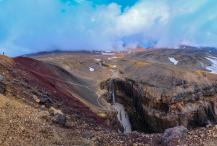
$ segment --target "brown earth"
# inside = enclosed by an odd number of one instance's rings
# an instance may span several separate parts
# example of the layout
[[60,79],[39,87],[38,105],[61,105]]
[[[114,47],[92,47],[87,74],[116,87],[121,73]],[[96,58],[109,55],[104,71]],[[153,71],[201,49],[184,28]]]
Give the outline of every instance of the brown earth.
[[[7,145],[11,146],[18,145],[28,146],[33,145],[45,145],[49,146],[54,145],[64,145],[68,146],[75,145],[133,145],[133,143],[148,144],[153,144],[151,136],[137,133],[133,133],[129,135],[120,134],[116,132],[104,117],[100,117],[91,107],[85,104],[79,96],[76,97],[77,94],[71,94],[71,92],[77,92],[70,85],[66,86],[62,79],[75,83],[77,78],[70,80],[71,75],[56,66],[41,62],[33,59],[22,57],[12,59],[1,55],[0,66],[0,72],[4,79],[0,83],[5,86],[5,90],[0,97],[0,119],[1,128],[0,133],[1,141],[0,139],[1,145]],[[52,120],[56,117],[54,116],[52,111],[54,110],[64,114],[67,120],[62,126]],[[60,80],[55,80],[57,78]]]
[[[148,133],[156,133],[163,132],[165,129],[179,125],[183,125],[190,130],[185,138],[173,140],[172,145],[216,145],[216,140],[215,133],[216,113],[217,75],[208,72],[200,63],[207,65],[211,64],[205,58],[209,52],[201,50],[194,51],[188,50],[155,49],[136,52],[129,54],[124,52],[113,55],[103,55],[95,53],[68,53],[49,54],[34,56],[32,58],[20,57],[12,59],[1,55],[0,66],[1,74],[4,78],[1,85],[6,85],[5,91],[1,97],[1,123],[3,128],[0,133],[2,133],[2,145],[160,145],[160,138],[162,134],[147,134],[135,132],[125,135],[116,132],[119,125],[114,112],[111,107],[109,102],[110,86],[109,82],[113,80],[117,95],[117,101],[124,105],[129,115],[133,130]],[[61,111],[67,118],[67,123],[63,126],[54,123],[52,120],[54,118],[50,111],[54,108]],[[172,56],[181,62],[177,65],[172,64],[167,59]],[[95,68],[90,72],[89,67]],[[20,131],[19,127],[23,127]]]

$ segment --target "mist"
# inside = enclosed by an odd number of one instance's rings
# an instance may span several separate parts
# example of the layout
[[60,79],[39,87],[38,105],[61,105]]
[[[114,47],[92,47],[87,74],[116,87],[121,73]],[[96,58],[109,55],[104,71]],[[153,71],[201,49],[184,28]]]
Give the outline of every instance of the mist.
[[217,15],[215,12],[217,8],[217,1],[213,0],[208,1],[200,0],[189,0],[184,2],[181,0],[172,1],[168,0],[146,0],[130,1],[127,4],[120,1],[76,0],[0,0],[0,51],[4,52],[8,55],[13,56],[43,51],[58,50],[122,50],[131,47],[176,47],[182,44],[201,46],[212,46],[217,47]]

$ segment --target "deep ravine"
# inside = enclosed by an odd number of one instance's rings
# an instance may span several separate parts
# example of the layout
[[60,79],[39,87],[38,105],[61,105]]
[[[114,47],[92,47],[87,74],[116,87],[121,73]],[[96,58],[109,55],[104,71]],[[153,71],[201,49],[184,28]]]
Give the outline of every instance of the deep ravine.
[[[110,83],[111,95],[112,102],[113,106],[112,104],[113,108],[117,111],[117,118],[121,125],[122,125],[123,129],[123,133],[128,133],[132,132],[131,124],[129,118],[128,114],[125,110],[124,105],[120,104],[121,103],[116,102],[116,91],[114,82],[113,79]],[[113,73],[112,78],[118,77],[118,75],[117,71],[113,70]]]

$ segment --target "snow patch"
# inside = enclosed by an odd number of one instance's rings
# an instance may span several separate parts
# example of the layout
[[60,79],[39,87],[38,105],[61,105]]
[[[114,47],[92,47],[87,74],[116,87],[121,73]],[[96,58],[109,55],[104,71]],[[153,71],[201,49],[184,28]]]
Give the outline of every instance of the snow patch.
[[178,61],[174,58],[172,57],[168,57],[168,58],[170,61],[171,62],[175,65],[177,65],[179,61]]
[[90,67],[89,66],[89,71],[94,72],[96,70],[94,68]]
[[117,68],[117,65],[113,65],[112,68]]
[[211,71],[211,73],[213,73],[217,74],[217,58],[212,56],[208,57],[205,58],[210,61],[212,64],[211,65],[206,67],[207,70]]
[[101,61],[101,59],[95,58],[96,61],[99,62]]
[[116,110],[118,112],[117,117],[119,121],[122,125],[124,129],[124,133],[130,133],[132,131],[131,126],[127,112],[125,110],[123,105],[119,103],[115,103],[113,106]]
[[111,51],[105,51],[100,54],[105,55],[111,56],[116,54],[115,53]]

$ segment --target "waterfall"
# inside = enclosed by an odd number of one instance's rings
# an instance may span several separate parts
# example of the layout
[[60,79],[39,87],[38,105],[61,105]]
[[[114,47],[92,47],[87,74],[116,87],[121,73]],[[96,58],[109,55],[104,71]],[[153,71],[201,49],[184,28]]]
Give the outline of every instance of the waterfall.
[[132,131],[131,128],[131,123],[130,123],[128,115],[126,111],[125,110],[124,106],[122,104],[118,103],[115,101],[116,95],[116,90],[114,82],[114,80],[112,80],[110,84],[111,95],[112,101],[113,106],[116,111],[118,112],[117,117],[119,121],[124,129],[124,133],[130,133]]
[[124,129],[124,133],[130,133],[132,131],[131,126],[131,122],[130,124],[129,118],[127,112],[126,112],[124,107],[123,105],[119,103],[115,103],[113,106],[116,110],[118,112],[117,117],[119,121],[123,127]]
[[116,92],[114,81],[113,79],[110,83],[110,87],[111,93],[112,104],[115,104]]
[[112,97],[112,103],[115,104],[115,96],[116,96],[114,87],[113,86]]

